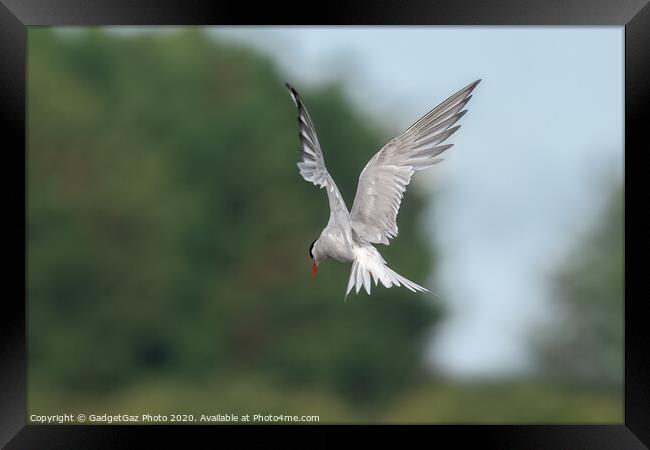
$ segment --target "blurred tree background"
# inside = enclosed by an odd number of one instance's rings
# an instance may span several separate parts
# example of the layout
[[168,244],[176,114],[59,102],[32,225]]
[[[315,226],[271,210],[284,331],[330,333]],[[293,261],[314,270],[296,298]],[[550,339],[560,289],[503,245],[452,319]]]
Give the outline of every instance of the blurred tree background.
[[[344,296],[349,266],[325,263],[312,283],[308,248],[329,216],[325,193],[305,183],[297,174],[298,143],[295,110],[274,63],[247,48],[218,42],[200,30],[118,36],[95,29],[61,33],[45,28],[29,29],[28,89],[27,228],[28,412],[40,414],[75,411],[87,413],[249,413],[320,414],[322,422],[480,421],[622,421],[617,389],[577,392],[534,379],[468,387],[442,382],[424,371],[422,357],[427,338],[443,315],[436,300],[398,289],[377,289],[372,296]],[[301,89],[317,127],[329,167],[349,205],[353,200],[358,174],[371,155],[392,136],[353,107],[336,83],[317,89]],[[622,313],[620,304],[607,303],[616,296],[616,285],[606,292],[599,287],[618,267],[620,249],[610,236],[618,225],[602,230],[606,258],[577,259],[565,282],[562,301],[582,309],[592,296],[598,305],[591,316],[579,316],[584,330],[597,325],[601,314]],[[400,241],[381,249],[389,263],[415,280],[424,280],[435,268],[435,256],[415,223],[425,200],[411,188],[400,210]],[[601,346],[601,342],[576,329],[576,346]],[[611,364],[623,350],[614,343],[603,361],[589,361],[584,364]],[[541,357],[544,367],[562,366],[566,357],[552,351],[560,363]]]
[[[227,383],[249,373],[283,387],[316,386],[335,392],[353,404],[363,405],[385,400],[404,389],[419,372],[424,334],[439,316],[432,303],[407,291],[378,289],[372,298],[360,296],[343,303],[348,267],[327,263],[312,283],[308,247],[329,215],[326,194],[304,183],[297,174],[298,148],[296,112],[283,83],[271,62],[247,50],[217,45],[196,29],[167,35],[120,38],[94,30],[80,35],[55,36],[50,30],[30,31],[29,102],[29,326],[31,387],[47,382],[47,389],[109,392],[154,377],[184,384],[206,381]],[[317,92],[306,91],[306,100],[316,120],[325,151],[336,156],[327,162],[350,204],[358,175],[373,149],[378,149],[387,138],[352,109],[336,85]],[[420,280],[430,271],[430,255],[414,225],[421,198],[411,192],[400,217],[402,251],[386,256],[401,270]]]
[[543,372],[559,381],[574,384],[600,385],[614,388],[622,386],[623,376],[624,323],[623,319],[624,265],[624,223],[623,186],[616,186],[609,195],[605,209],[595,229],[591,230],[583,240],[577,242],[564,263],[552,277],[555,305],[559,310],[558,318],[546,328],[537,343],[540,368]]

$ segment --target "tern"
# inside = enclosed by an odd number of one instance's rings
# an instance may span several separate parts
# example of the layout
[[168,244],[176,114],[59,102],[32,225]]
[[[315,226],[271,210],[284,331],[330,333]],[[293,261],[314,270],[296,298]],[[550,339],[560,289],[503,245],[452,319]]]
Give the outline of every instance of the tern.
[[372,157],[360,174],[356,194],[350,211],[326,167],[323,153],[312,121],[300,95],[290,84],[285,84],[298,111],[299,136],[301,145],[301,160],[297,164],[301,176],[306,180],[327,191],[330,210],[329,222],[309,248],[309,254],[312,261],[312,277],[315,277],[319,265],[328,258],[352,265],[346,292],[346,298],[354,286],[357,295],[363,286],[367,293],[371,293],[371,277],[376,287],[380,281],[384,287],[402,286],[414,292],[428,290],[393,271],[387,264],[373,244],[387,244],[398,235],[397,216],[403,195],[415,171],[427,169],[442,161],[440,154],[454,145],[441,144],[461,127],[455,123],[468,112],[465,107],[471,98],[471,93],[481,80],[479,79],[459,91],[428,112],[401,134],[388,142]]

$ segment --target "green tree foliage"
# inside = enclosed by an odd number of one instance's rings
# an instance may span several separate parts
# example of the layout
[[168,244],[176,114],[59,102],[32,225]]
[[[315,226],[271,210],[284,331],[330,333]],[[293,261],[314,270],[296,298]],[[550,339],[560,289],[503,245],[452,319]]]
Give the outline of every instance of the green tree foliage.
[[[252,375],[275,387],[317,386],[335,393],[351,405],[373,404],[407,388],[419,371],[425,334],[440,315],[429,298],[398,289],[378,289],[372,296],[344,297],[349,267],[334,263],[324,263],[315,282],[311,282],[308,247],[329,216],[325,193],[304,182],[297,173],[298,143],[295,109],[272,62],[248,49],[219,43],[199,30],[123,36],[96,31],[56,33],[46,29],[29,30],[28,101],[28,343],[30,392],[85,392],[109,395],[153,377],[184,386],[207,380],[226,381]],[[331,171],[350,207],[361,167],[389,136],[350,105],[335,83],[321,89],[301,89],[315,121]],[[382,250],[390,264],[416,281],[430,274],[432,260],[414,219],[424,203],[412,188],[406,196],[400,215],[400,239]],[[30,407],[38,408],[39,398],[30,397]]]
[[579,243],[553,278],[555,297],[561,313],[560,318],[545,331],[538,347],[541,368],[550,374],[570,381],[621,387],[623,378],[623,356],[624,340],[623,329],[624,260],[623,229],[623,191],[620,185],[612,191],[602,219],[587,237]]

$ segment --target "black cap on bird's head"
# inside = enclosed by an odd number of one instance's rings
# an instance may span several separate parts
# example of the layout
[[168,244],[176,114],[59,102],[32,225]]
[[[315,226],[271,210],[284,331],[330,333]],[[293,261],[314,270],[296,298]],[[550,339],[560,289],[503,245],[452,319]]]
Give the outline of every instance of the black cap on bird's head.
[[313,252],[314,246],[317,239],[310,244],[309,251],[310,258],[311,258],[313,263],[312,270],[312,277],[314,280],[317,270],[317,264],[314,257]]
[[316,241],[315,239],[311,244],[309,248],[309,254],[311,259],[314,259],[313,251],[314,245]]

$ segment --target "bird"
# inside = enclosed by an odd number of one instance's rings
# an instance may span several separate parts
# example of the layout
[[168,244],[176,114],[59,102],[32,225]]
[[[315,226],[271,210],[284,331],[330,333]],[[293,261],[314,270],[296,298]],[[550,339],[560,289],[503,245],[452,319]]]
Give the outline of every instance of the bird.
[[414,292],[428,292],[428,290],[392,270],[376,248],[374,244],[387,244],[398,235],[397,217],[403,195],[415,172],[429,168],[443,160],[439,155],[455,144],[441,144],[459,129],[461,125],[455,125],[467,112],[466,106],[472,96],[472,92],[482,80],[478,79],[460,90],[429,111],[401,134],[388,142],[370,159],[360,174],[352,208],[348,210],[345,202],[326,166],[323,152],[317,136],[315,127],[301,96],[291,84],[285,83],[298,113],[299,138],[301,146],[300,160],[297,164],[300,175],[307,181],[327,191],[330,213],[327,225],[309,247],[309,255],[312,262],[312,278],[315,278],[318,267],[324,260],[331,259],[352,265],[345,296],[354,288],[357,295],[363,286],[369,296],[373,281],[376,287],[380,283],[387,288],[402,286]]

